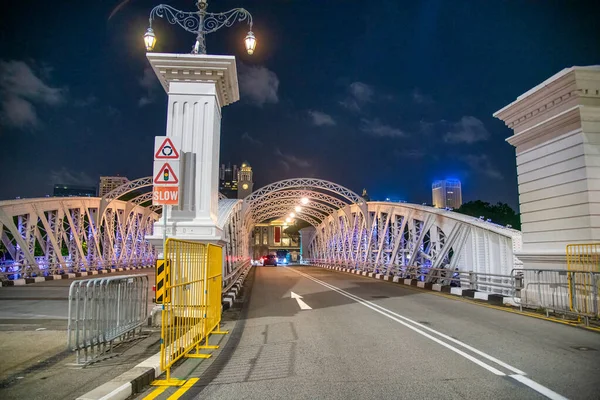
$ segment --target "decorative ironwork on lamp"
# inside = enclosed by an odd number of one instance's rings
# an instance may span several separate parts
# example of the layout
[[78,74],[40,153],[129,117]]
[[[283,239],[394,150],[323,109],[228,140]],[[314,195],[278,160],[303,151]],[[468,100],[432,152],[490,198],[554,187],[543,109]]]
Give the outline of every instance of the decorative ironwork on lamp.
[[144,36],[145,47],[148,51],[152,51],[156,43],[156,37],[152,28],[152,22],[157,17],[164,18],[171,24],[177,24],[188,32],[196,34],[196,41],[192,49],[192,54],[206,54],[206,50],[205,35],[216,31],[225,26],[230,27],[236,22],[248,21],[249,30],[244,40],[245,46],[248,54],[252,55],[256,47],[257,41],[252,30],[253,23],[251,14],[246,10],[242,8],[237,8],[221,13],[210,13],[206,12],[208,4],[207,0],[197,0],[198,11],[190,12],[181,11],[171,6],[164,4],[158,5],[151,10],[149,20],[149,26]]

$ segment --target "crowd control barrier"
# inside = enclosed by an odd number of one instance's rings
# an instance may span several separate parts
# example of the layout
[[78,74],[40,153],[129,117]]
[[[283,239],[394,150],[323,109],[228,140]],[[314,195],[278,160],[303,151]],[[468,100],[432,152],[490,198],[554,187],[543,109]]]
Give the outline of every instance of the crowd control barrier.
[[125,340],[134,337],[137,329],[141,327],[148,319],[148,277],[144,275],[128,275],[75,281],[70,284],[68,314],[68,335],[67,344],[69,349],[76,352],[76,365],[87,365],[110,353],[114,344]]
[[168,238],[165,247],[165,293],[162,305],[161,350],[160,367],[166,374],[165,380],[155,380],[152,385],[181,386],[186,381],[171,378],[171,367],[179,360],[185,357],[194,358],[208,358],[212,355],[200,351],[219,348],[208,343],[210,335],[229,333],[220,330],[221,314],[222,268],[222,248],[219,246]]

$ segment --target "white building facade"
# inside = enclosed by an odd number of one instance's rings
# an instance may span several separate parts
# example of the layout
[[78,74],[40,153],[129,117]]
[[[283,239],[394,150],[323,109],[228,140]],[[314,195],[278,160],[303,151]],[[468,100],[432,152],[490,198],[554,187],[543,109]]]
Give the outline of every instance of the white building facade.
[[517,98],[514,102],[495,113],[515,133],[506,140],[515,147],[523,239],[523,247],[518,256],[526,268],[543,268],[566,269],[566,245],[571,244],[591,243],[600,241],[600,66],[566,68]]

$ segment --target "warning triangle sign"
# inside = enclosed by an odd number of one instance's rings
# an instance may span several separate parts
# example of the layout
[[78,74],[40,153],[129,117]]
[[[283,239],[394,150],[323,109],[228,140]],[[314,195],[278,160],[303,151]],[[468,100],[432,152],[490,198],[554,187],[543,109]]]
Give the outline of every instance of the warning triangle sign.
[[155,184],[168,185],[177,185],[179,181],[172,167],[166,162],[159,170],[157,175],[155,176],[154,181]]
[[169,137],[165,139],[156,152],[155,159],[179,159],[179,154],[175,146]]

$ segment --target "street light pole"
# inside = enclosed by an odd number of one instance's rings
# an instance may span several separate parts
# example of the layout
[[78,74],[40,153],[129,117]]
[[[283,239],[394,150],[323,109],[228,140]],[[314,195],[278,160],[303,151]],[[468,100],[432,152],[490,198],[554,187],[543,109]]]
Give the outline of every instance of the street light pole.
[[193,54],[207,54],[205,36],[218,30],[223,27],[230,27],[236,22],[248,21],[249,30],[245,38],[245,46],[249,55],[253,54],[257,41],[252,31],[253,23],[251,14],[246,10],[242,8],[237,8],[221,13],[209,13],[206,11],[208,4],[207,0],[197,0],[198,11],[190,12],[181,11],[171,6],[164,4],[158,5],[151,10],[149,20],[149,26],[144,37],[145,46],[148,51],[152,51],[156,42],[156,37],[152,28],[152,22],[157,17],[164,18],[171,24],[177,24],[188,32],[196,34],[196,41],[191,52]]

